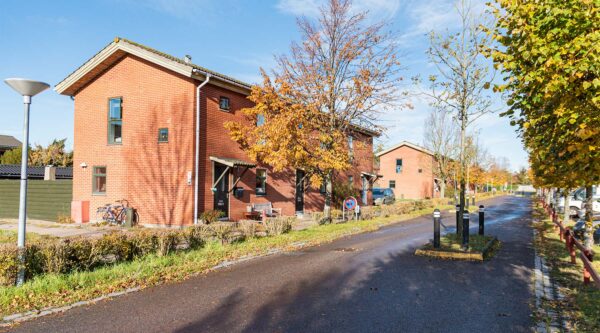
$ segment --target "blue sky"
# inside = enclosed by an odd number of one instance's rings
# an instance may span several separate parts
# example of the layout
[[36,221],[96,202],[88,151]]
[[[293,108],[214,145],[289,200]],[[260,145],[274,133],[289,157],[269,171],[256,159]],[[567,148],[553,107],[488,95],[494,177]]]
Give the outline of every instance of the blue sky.
[[[54,86],[118,35],[177,56],[191,54],[195,63],[251,83],[258,81],[259,67],[269,68],[274,65],[273,54],[286,53],[291,41],[299,38],[295,23],[295,15],[315,16],[321,0],[274,0],[270,1],[224,0],[133,0],[37,1],[3,0],[0,5],[0,78],[23,77],[44,81]],[[428,30],[454,28],[458,24],[451,0],[420,1],[416,0],[355,0],[355,6],[359,9],[369,10],[371,19],[388,19],[398,35],[407,78],[417,74],[428,75],[432,70],[425,54]],[[54,138],[68,138],[68,145],[72,148],[73,126],[73,103],[68,97],[59,95],[53,91],[47,91],[35,97],[32,106],[30,138],[32,143],[47,144]],[[482,117],[474,125],[481,130],[483,143],[492,155],[508,157],[513,169],[527,165],[527,157],[518,138],[506,119],[495,114]],[[415,109],[391,111],[382,116],[382,123],[389,128],[382,142],[387,145],[404,140],[423,143],[423,122],[430,110],[425,100],[414,98]],[[6,85],[0,84],[0,133],[22,138],[22,99]]]

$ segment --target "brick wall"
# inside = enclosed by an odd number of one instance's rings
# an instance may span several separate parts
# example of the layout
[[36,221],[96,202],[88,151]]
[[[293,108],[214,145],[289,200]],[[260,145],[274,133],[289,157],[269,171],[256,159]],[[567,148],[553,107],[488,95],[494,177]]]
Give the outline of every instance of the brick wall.
[[[187,185],[187,174],[194,171],[195,113],[195,90],[199,83],[134,56],[126,56],[75,94],[75,115],[73,200],[89,200],[92,220],[96,208],[119,199],[126,199],[139,211],[140,223],[178,226],[191,224],[193,219],[193,185]],[[224,127],[225,121],[246,121],[240,109],[253,106],[243,95],[210,83],[202,88],[201,97],[199,197],[199,212],[213,209],[213,163],[209,157],[234,158],[251,162],[244,152],[230,139],[228,131]],[[267,185],[266,196],[255,195],[256,171],[252,168],[244,174],[237,186],[244,188],[244,195],[240,199],[229,194],[229,217],[235,220],[242,218],[247,206],[252,203],[271,202],[275,208],[282,208],[284,215],[293,215],[295,211],[295,170],[275,173],[269,167],[260,166],[256,167],[267,169]],[[338,177],[354,176],[355,187],[361,188],[361,172],[373,172],[372,137],[357,133],[355,137],[355,167]],[[122,97],[123,125],[122,144],[115,145],[108,144],[108,101],[109,97]],[[92,195],[92,174],[94,166],[107,166],[107,189],[105,195]],[[316,188],[309,188],[304,195],[305,212],[323,210],[323,197]],[[158,143],[158,128],[169,128],[169,142]],[[227,113],[219,108],[219,99],[222,95],[230,99],[230,109]],[[235,175],[231,172],[229,182],[230,186],[234,183]],[[87,164],[88,168],[80,168],[81,163]]]
[[[394,192],[397,199],[405,198],[406,199],[416,199],[431,198],[433,194],[433,157],[423,152],[408,146],[402,146],[380,157],[380,174],[384,176],[378,182],[378,186],[388,188],[390,180],[395,181],[396,185]],[[402,173],[396,173],[396,159],[403,159]]]
[[[192,222],[193,187],[187,184],[187,171],[193,171],[194,135],[194,117],[195,89],[193,80],[176,74],[163,68],[133,56],[127,56],[99,76],[75,95],[74,161],[73,200],[90,200],[91,219],[97,207],[121,199],[128,199],[132,207],[138,210],[140,222],[170,225],[188,224]],[[108,145],[107,133],[108,125],[108,98],[122,96],[122,145]],[[92,174],[94,166],[107,166],[107,189],[105,195],[92,195]],[[158,143],[158,128],[169,127],[169,143]],[[88,168],[81,168],[80,163],[86,163]]]

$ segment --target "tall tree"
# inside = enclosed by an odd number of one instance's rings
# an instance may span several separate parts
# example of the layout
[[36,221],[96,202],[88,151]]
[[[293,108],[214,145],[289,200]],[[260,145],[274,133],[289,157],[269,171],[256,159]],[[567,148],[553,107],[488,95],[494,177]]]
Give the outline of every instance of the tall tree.
[[320,16],[316,21],[300,17],[297,22],[302,36],[302,42],[292,44],[289,55],[276,56],[277,66],[270,76],[262,69],[263,83],[253,88],[249,99],[255,103],[254,107],[243,110],[248,122],[227,122],[231,136],[254,159],[270,165],[276,170],[295,168],[304,170],[313,185],[318,186],[325,181],[326,187],[324,214],[326,219],[330,221],[333,173],[350,168],[351,162],[347,145],[347,137],[355,133],[356,125],[377,131],[381,129],[376,123],[379,113],[389,108],[396,108],[403,97],[397,89],[402,80],[394,35],[386,30],[386,22],[369,23],[367,13],[353,11],[350,0],[329,0],[320,10]]
[[447,32],[443,35],[435,32],[430,32],[430,45],[428,52],[430,62],[434,64],[437,70],[437,75],[430,76],[431,91],[427,95],[431,98],[432,104],[436,110],[447,110],[452,113],[458,123],[459,131],[459,167],[460,195],[459,234],[462,233],[462,217],[464,212],[467,171],[466,145],[467,133],[470,125],[482,115],[491,111],[491,96],[487,91],[489,84],[493,79],[493,70],[482,52],[481,45],[487,44],[487,38],[481,25],[475,18],[471,1],[461,0],[456,7],[460,21],[460,26],[457,32]]
[[[54,139],[47,147],[37,144],[33,148],[29,147],[28,158],[28,164],[31,166],[44,166],[51,165],[65,167],[73,165],[73,151],[67,151],[65,146],[66,138],[63,139]],[[0,159],[0,164],[21,164],[21,147],[19,147],[6,152]]]
[[434,174],[440,179],[440,197],[444,199],[446,185],[454,170],[454,165],[453,161],[456,160],[459,147],[457,126],[450,113],[444,109],[432,112],[425,121],[424,132],[424,146],[434,154]]
[[[517,127],[528,152],[534,180],[537,186],[567,188],[585,186],[591,195],[591,186],[600,182],[600,65],[600,2],[588,0],[546,0],[534,1],[496,0],[490,9],[497,18],[497,24],[488,31],[497,43],[490,48],[489,55],[504,72],[504,82],[494,88],[509,97],[507,111],[502,114],[508,116]],[[590,195],[586,200],[586,246],[592,246],[592,203]]]

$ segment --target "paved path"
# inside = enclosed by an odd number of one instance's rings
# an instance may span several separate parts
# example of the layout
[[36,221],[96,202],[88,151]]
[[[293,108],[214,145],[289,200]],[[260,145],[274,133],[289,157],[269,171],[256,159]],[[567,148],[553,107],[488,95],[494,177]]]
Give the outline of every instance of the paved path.
[[[245,262],[179,283],[160,286],[86,307],[76,308],[60,315],[39,318],[14,328],[14,332],[487,332],[509,332],[530,331],[533,324],[530,318],[531,285],[534,254],[531,244],[532,232],[529,226],[529,199],[504,196],[488,202],[487,232],[497,235],[504,243],[494,260],[485,263],[440,261],[412,255],[415,247],[429,239],[432,227],[430,217],[417,218],[367,234],[362,234],[321,246]],[[452,214],[444,213],[445,225],[453,225]]]

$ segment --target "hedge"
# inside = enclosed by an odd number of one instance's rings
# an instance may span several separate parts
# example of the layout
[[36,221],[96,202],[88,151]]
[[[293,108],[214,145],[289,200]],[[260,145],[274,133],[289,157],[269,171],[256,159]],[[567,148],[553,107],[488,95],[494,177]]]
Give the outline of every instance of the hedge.
[[[162,256],[178,251],[183,251],[202,247],[206,242],[218,240],[223,243],[241,241],[247,238],[260,236],[277,235],[288,232],[291,228],[294,218],[284,217],[268,219],[263,227],[252,221],[232,223],[226,222],[195,226],[180,230],[162,230],[140,229],[123,232],[115,231],[98,238],[89,238],[79,237],[40,242],[33,242],[27,245],[25,251],[25,270],[27,279],[43,274],[50,273],[66,274],[77,271],[88,271],[102,266],[129,261],[151,254]],[[19,265],[17,248],[15,244],[0,244],[0,285],[15,285]]]

